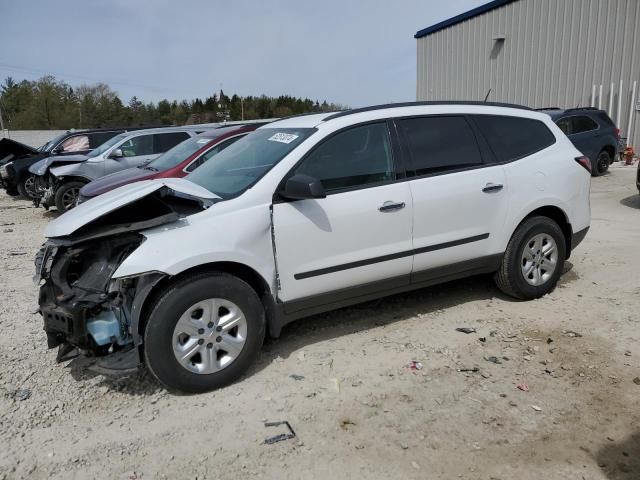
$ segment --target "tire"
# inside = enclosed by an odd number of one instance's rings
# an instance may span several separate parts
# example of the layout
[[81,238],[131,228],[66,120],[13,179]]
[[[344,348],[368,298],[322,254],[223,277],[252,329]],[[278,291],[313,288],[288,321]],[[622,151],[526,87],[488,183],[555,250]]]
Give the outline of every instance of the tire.
[[[230,274],[213,272],[190,276],[178,281],[159,294],[153,303],[145,325],[143,351],[146,365],[154,377],[168,388],[187,393],[201,393],[223,387],[237,380],[250,366],[258,356],[265,337],[266,323],[264,308],[256,292],[244,281]],[[225,351],[225,345],[232,343],[229,336],[233,334],[233,329],[221,332],[225,308],[228,313],[234,310],[229,305],[238,307],[245,323],[242,336],[240,332],[242,328],[238,322],[235,338],[244,337],[244,343],[232,359],[231,354]],[[184,318],[191,326],[190,335],[183,333]],[[215,312],[219,322],[210,321],[207,310]],[[220,307],[209,308],[211,299],[215,299]],[[188,358],[181,363],[177,356]],[[205,310],[199,316],[194,314],[199,310]],[[190,358],[183,352],[192,352]]]
[[35,189],[35,175],[30,175],[25,179],[18,184],[17,187],[19,194],[24,197],[29,199],[33,199],[37,197],[37,193]]
[[81,181],[70,181],[62,184],[56,191],[54,201],[58,212],[63,213],[75,207],[79,191],[86,183]]
[[[536,216],[525,220],[518,227],[510,240],[504,255],[500,268],[495,275],[496,285],[506,294],[521,300],[528,300],[541,297],[554,289],[561,274],[566,256],[566,240],[564,234],[558,224],[550,218],[541,216]],[[532,261],[524,257],[539,250],[529,248],[535,239],[543,239],[537,248],[543,251],[545,237],[547,241],[546,246],[555,243],[555,266],[552,272],[548,270],[553,253],[543,257],[533,257]],[[540,274],[537,278],[541,283],[536,284],[536,270]],[[524,271],[532,269],[527,278]],[[535,268],[536,262],[541,268]],[[525,255],[525,248],[529,250]]]
[[609,154],[606,150],[602,150],[598,155],[596,159],[595,165],[593,167],[592,172],[592,176],[601,176],[607,172],[611,163],[611,158]]

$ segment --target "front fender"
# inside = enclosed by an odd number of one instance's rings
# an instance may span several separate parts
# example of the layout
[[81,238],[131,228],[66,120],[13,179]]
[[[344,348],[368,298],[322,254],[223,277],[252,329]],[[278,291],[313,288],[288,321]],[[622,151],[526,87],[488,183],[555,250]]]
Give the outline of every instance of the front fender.
[[219,214],[214,211],[215,206],[209,210],[185,218],[177,222],[141,232],[147,239],[126,258],[113,275],[114,279],[155,271],[174,276],[192,268],[216,262],[231,262],[244,265],[256,271],[275,293],[275,266],[271,238],[271,230],[269,205],[250,207],[242,210]]

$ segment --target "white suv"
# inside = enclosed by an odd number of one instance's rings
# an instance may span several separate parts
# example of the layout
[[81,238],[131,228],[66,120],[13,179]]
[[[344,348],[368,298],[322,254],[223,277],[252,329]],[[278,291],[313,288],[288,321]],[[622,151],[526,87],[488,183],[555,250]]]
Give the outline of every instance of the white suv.
[[237,379],[258,356],[266,331],[277,337],[285,323],[313,314],[470,275],[494,272],[499,289],[519,299],[534,299],[552,290],[572,249],[584,238],[589,227],[590,164],[548,116],[522,107],[482,103],[408,103],[294,117],[266,125],[236,142],[184,179],[164,179],[133,183],[88,201],[48,224],[46,243],[36,260],[41,287],[39,300],[50,347],[60,346],[59,361],[78,352],[100,356],[103,368],[123,368],[144,363],[163,385],[187,392],[209,391]]

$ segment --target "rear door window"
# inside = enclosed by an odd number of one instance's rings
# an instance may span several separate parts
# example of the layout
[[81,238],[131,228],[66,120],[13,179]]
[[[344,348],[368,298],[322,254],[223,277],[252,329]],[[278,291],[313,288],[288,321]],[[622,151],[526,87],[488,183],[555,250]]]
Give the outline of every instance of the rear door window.
[[173,132],[169,133],[155,134],[154,137],[154,148],[153,153],[157,154],[159,153],[163,153],[190,137],[187,132]]
[[402,139],[408,150],[414,171],[416,176],[455,171],[482,165],[482,158],[474,132],[464,116],[431,116],[418,118],[402,119],[397,122]]
[[555,143],[555,137],[543,122],[534,119],[506,116],[474,115],[473,118],[478,128],[487,141],[499,163],[510,162],[533,154],[546,148]]
[[589,117],[585,116],[575,116],[571,117],[572,125],[572,134],[576,134],[590,131],[594,130],[598,128],[598,124],[594,120]]
[[88,135],[89,139],[89,147],[92,149],[96,148],[120,133],[122,133],[122,130],[118,131],[98,132],[92,133]]

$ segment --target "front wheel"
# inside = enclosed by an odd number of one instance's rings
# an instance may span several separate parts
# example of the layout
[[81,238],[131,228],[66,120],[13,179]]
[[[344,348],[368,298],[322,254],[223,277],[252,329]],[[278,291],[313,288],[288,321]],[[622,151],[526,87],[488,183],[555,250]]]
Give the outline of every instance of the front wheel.
[[258,295],[248,284],[235,276],[224,273],[207,273],[185,278],[175,283],[159,295],[150,310],[144,333],[144,355],[147,366],[153,375],[165,386],[188,393],[200,393],[223,387],[238,379],[256,359],[263,342],[266,328],[265,313]]
[[29,175],[27,178],[18,184],[17,188],[21,196],[26,197],[24,198],[34,199],[38,197],[35,180],[35,175]]
[[54,199],[57,210],[61,213],[63,213],[75,207],[79,194],[80,189],[86,184],[80,181],[69,181],[59,186],[55,194],[55,199]]
[[561,274],[566,256],[566,246],[564,234],[556,222],[547,217],[535,216],[524,221],[515,231],[506,249],[500,269],[496,273],[495,278],[497,286],[505,293],[516,298],[526,300],[538,298],[553,290]]

